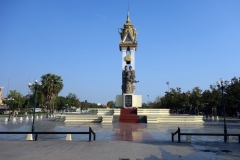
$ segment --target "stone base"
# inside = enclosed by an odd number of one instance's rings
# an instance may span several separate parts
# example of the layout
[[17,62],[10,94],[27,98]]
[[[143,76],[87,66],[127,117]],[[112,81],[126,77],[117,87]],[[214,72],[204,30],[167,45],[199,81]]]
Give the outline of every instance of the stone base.
[[118,107],[131,108],[136,107],[134,108],[142,107],[142,95],[126,94],[122,94],[124,95],[116,95],[116,102],[115,106]]
[[102,116],[102,122],[100,123],[112,123],[113,121],[113,116],[107,115],[109,116]]
[[94,109],[95,110],[95,115],[83,115],[79,114],[71,115],[68,114],[64,115],[57,115],[55,121],[70,122],[82,122],[103,123],[116,123],[124,119],[128,119],[129,117],[119,117],[124,115],[129,116],[132,112],[132,110],[134,110],[134,113],[135,117],[138,117],[138,122],[143,123],[168,123],[166,122],[173,123],[199,123],[197,122],[203,123],[203,116],[182,115],[169,115],[169,109],[143,109],[137,108],[139,109]]
[[97,123],[101,123],[102,121],[102,116],[94,115],[64,115],[64,118],[62,117],[57,117],[56,120],[56,122],[58,118],[63,119],[64,119],[64,123],[65,122],[86,122]]
[[194,123],[198,122],[203,123],[203,116],[188,116],[190,115],[182,116],[162,116],[151,115],[147,116],[147,123],[164,123],[168,122],[173,123]]
[[144,115],[148,116],[153,115],[162,115],[169,116],[170,115],[169,110],[170,109],[138,109],[137,111],[137,115]]

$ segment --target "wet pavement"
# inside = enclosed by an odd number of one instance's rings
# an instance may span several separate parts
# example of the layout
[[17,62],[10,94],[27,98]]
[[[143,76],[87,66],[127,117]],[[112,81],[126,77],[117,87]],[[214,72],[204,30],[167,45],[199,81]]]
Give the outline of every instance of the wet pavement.
[[[26,141],[26,135],[0,135],[1,144],[0,147],[0,159],[47,159],[104,159],[102,160],[111,159],[118,159],[116,160],[125,159],[136,160],[181,159],[240,159],[240,145],[238,142],[238,137],[233,137],[233,143],[223,143],[223,137],[192,136],[192,143],[185,143],[186,136],[181,137],[183,143],[176,143],[171,142],[171,133],[176,131],[178,126],[181,128],[181,132],[210,133],[223,133],[223,120],[215,121],[207,120],[203,123],[174,123],[157,124],[135,123],[130,124],[126,123],[100,124],[102,123],[73,123],[55,122],[54,119],[49,119],[43,118],[35,121],[35,131],[53,131],[57,132],[66,131],[88,131],[88,127],[91,126],[96,133],[96,141],[88,142],[88,135],[72,135],[72,141],[65,141],[66,135],[39,135],[38,141]],[[4,122],[4,118],[0,118],[0,131],[31,131],[32,121],[30,120]],[[240,133],[240,120],[232,119],[227,120],[228,133]]]

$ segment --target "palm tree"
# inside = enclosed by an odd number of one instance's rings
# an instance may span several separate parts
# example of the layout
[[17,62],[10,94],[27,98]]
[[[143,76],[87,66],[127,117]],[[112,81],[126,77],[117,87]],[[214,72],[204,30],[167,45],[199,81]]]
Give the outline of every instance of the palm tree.
[[[54,109],[54,105],[54,100],[59,93],[63,88],[63,81],[60,76],[56,76],[58,75],[47,73],[49,74],[46,74],[41,77],[42,87],[42,91],[45,96],[47,101],[50,102],[49,104],[50,104],[50,112],[53,113]],[[52,104],[52,109],[51,108],[51,104]],[[52,103],[51,102],[53,102],[53,103]]]

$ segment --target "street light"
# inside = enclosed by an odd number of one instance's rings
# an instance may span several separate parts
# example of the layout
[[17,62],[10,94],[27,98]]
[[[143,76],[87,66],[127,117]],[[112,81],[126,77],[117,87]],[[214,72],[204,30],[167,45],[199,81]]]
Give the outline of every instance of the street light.
[[[12,105],[12,101],[15,99],[11,97],[6,100],[10,100],[11,101],[11,105]],[[8,121],[10,121],[10,112],[9,114]]]
[[37,78],[35,81],[35,84],[31,84],[30,82],[28,83],[29,89],[32,85],[34,88],[34,105],[33,116],[32,131],[33,133],[35,130],[35,126],[34,125],[35,119],[35,115],[36,101],[36,93],[37,89],[43,84],[40,82],[38,82]]
[[149,95],[147,95],[148,97],[148,107],[149,105]]
[[208,118],[208,104],[210,103],[204,103],[206,114],[206,118]]
[[169,91],[169,81],[165,83],[168,85],[168,93]]
[[227,135],[227,130],[225,118],[225,112],[224,97],[224,89],[232,84],[230,83],[232,82],[227,81],[223,81],[225,80],[221,78],[220,80],[216,82],[217,87],[220,89],[221,89],[222,95],[222,104],[223,108],[224,120],[224,135],[225,133],[224,137],[224,141],[226,144],[227,138],[226,133]]

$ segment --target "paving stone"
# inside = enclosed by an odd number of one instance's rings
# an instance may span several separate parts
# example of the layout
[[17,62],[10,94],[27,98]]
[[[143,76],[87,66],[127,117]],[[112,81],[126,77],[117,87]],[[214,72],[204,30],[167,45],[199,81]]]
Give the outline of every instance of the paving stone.
[[[119,124],[121,125],[115,123],[109,126],[113,129],[105,128],[102,124],[80,123],[66,124],[62,122],[57,122],[46,119],[36,121],[35,127],[36,131],[87,131],[90,125],[97,134],[97,140],[95,141],[88,142],[88,135],[72,135],[73,141],[65,141],[65,135],[39,135],[39,141],[26,141],[26,136],[20,135],[0,135],[1,144],[0,147],[0,160],[24,160],[28,159],[35,160],[47,159],[56,160],[74,160],[78,159],[83,160],[120,160],[128,158],[131,160],[142,160],[175,159],[192,159],[196,160],[209,159],[239,159],[240,155],[239,142],[237,137],[233,137],[234,143],[223,143],[223,137],[192,136],[192,142],[190,143],[171,143],[171,132],[176,132],[178,125],[183,132],[212,133],[223,133],[223,121],[206,121],[202,124]],[[6,123],[0,117],[0,131],[31,131],[32,122],[30,121],[26,122]],[[232,120],[227,122],[228,133],[240,133],[240,120]],[[182,140],[184,142],[185,138],[183,135]],[[223,151],[231,151],[227,153]],[[176,135],[175,140],[178,139]]]

